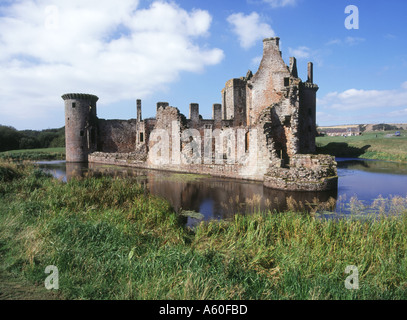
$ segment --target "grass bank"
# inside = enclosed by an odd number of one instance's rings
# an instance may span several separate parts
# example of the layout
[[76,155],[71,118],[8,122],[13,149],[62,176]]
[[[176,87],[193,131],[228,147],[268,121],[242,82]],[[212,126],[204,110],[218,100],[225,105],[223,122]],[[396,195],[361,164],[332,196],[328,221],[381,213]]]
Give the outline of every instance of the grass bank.
[[[365,221],[351,219],[336,221],[319,219],[306,214],[290,212],[280,213],[272,212],[236,216],[230,221],[202,223],[193,231],[184,227],[185,219],[174,211],[165,200],[150,195],[133,180],[107,177],[81,179],[63,183],[28,165],[0,164],[8,172],[0,182],[0,269],[9,274],[23,277],[32,283],[43,287],[46,276],[44,270],[49,265],[57,266],[59,271],[59,294],[66,299],[305,299],[406,299],[407,293],[407,207],[402,208],[398,215]],[[343,282],[349,275],[344,272],[349,264],[359,268],[359,290],[347,290]]]
[[0,160],[6,160],[21,161],[26,160],[30,161],[43,160],[65,160],[65,149],[63,146],[58,148],[54,148],[32,149],[26,149],[0,152]]
[[327,136],[323,137],[317,137],[316,141],[318,153],[330,154],[339,157],[350,157],[372,159],[394,161],[407,162],[407,131],[403,130],[400,137],[394,136],[395,131],[366,132],[359,136],[344,137],[340,136],[336,137],[331,137]]

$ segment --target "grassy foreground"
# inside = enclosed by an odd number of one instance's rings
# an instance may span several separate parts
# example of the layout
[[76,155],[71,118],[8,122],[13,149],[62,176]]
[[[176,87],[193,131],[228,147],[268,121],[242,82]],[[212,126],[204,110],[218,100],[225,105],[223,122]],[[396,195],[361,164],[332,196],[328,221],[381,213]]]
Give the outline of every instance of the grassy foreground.
[[317,153],[321,153],[330,154],[339,157],[352,157],[370,159],[394,161],[407,162],[407,131],[403,130],[402,129],[400,137],[392,136],[396,131],[365,132],[362,136],[341,137],[343,136],[333,137],[325,136],[316,138],[317,148]]
[[[201,223],[195,230],[185,229],[183,218],[173,211],[166,201],[150,195],[136,181],[108,177],[83,179],[62,183],[29,166],[2,163],[0,169],[0,270],[12,275],[22,276],[33,284],[44,286],[45,268],[49,265],[57,266],[59,271],[59,294],[66,299],[305,299],[406,299],[407,293],[407,207],[398,215],[364,222],[352,219],[336,221],[319,219],[309,215],[291,212],[281,213],[260,213],[248,216],[238,215],[231,221]],[[344,283],[348,275],[344,270],[350,264],[359,268],[359,290],[346,290]]]

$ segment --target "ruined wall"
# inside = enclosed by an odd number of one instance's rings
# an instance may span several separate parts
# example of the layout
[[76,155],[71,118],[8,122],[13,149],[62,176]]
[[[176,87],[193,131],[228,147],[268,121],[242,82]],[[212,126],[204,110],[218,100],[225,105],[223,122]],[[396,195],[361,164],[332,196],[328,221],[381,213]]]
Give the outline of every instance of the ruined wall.
[[300,89],[300,103],[299,114],[301,121],[299,124],[300,149],[300,153],[314,153],[316,149],[315,141],[316,135],[316,93],[318,89],[317,85],[310,83],[306,82],[301,84]]
[[98,134],[98,151],[120,153],[135,152],[137,145],[137,141],[139,138],[137,134],[139,125],[136,119],[126,120],[110,120],[98,119],[98,126],[99,129]]
[[[153,167],[157,167],[158,160],[162,158],[166,162],[171,161],[173,156],[180,156],[180,137],[178,134],[174,135],[177,130],[176,126],[172,127],[176,122],[180,127],[183,127],[183,122],[185,122],[182,118],[181,114],[178,109],[170,106],[166,103],[159,103],[157,106],[157,112],[154,130],[154,134],[158,136],[149,136],[148,147],[148,154],[147,163]],[[167,148],[160,148],[160,145]],[[166,154],[162,154],[164,151]]]
[[273,188],[291,191],[322,191],[333,190],[337,188],[338,178],[337,174],[335,158],[328,155],[303,155],[299,154],[292,157],[290,164],[290,168],[273,168],[264,176],[264,185],[268,187]]
[[234,120],[234,126],[246,126],[246,105],[247,101],[246,92],[246,82],[242,79],[232,79],[227,82],[226,83],[225,87],[222,91],[222,102],[224,114],[222,119],[229,120]]
[[[335,188],[335,162],[331,158],[317,157],[302,154],[315,152],[316,116],[316,93],[319,87],[313,83],[313,74],[312,63],[308,63],[308,78],[306,82],[299,80],[295,57],[291,57],[289,67],[283,61],[279,47],[279,38],[264,39],[263,48],[263,57],[258,70],[254,76],[250,70],[245,77],[229,80],[222,91],[222,104],[213,104],[213,119],[202,119],[199,113],[199,104],[190,103],[188,119],[175,108],[164,102],[157,103],[157,114],[156,119],[141,120],[141,101],[137,100],[137,120],[99,120],[99,150],[104,152],[90,155],[89,161],[133,166],[164,170],[264,181],[265,185],[276,189],[317,191]],[[233,131],[235,140],[231,141],[221,138]],[[219,142],[224,150],[219,150]]]
[[279,47],[279,38],[269,38],[264,40],[263,45],[263,57],[258,70],[251,80],[247,82],[248,86],[247,99],[247,124],[254,124],[263,110],[271,105],[280,101],[283,96],[283,90],[286,83],[286,79],[290,79],[290,73],[288,68],[281,56],[281,53]]

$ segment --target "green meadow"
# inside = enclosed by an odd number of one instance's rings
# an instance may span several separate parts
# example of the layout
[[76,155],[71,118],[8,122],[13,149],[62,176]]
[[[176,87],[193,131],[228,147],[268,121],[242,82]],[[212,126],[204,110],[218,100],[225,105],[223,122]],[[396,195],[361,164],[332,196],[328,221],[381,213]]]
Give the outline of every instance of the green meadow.
[[[164,200],[151,195],[132,178],[90,177],[70,180],[67,184],[52,178],[30,164],[2,162],[0,168],[0,272],[11,278],[22,278],[34,286],[44,288],[45,268],[50,265],[57,266],[59,273],[58,299],[206,299],[211,300],[256,299],[407,299],[407,199],[395,199],[398,210],[391,214],[377,214],[369,219],[326,219],[302,212],[258,212],[248,215],[236,215],[232,220],[203,222],[193,229],[185,227],[185,217],[176,211]],[[345,287],[345,280],[349,275],[344,271],[348,265],[357,266],[359,274],[359,290],[350,290]]]
[[364,132],[361,136],[341,137],[343,136],[333,137],[325,136],[316,138],[317,149],[317,153],[330,154],[339,157],[353,157],[369,159],[385,160],[390,161],[407,162],[407,130],[400,130],[401,136],[394,136],[395,131],[386,131]]
[[65,147],[55,147],[57,148],[52,148],[30,149],[24,149],[0,152],[0,160],[9,160],[18,161],[29,160],[33,161],[40,160],[65,160]]

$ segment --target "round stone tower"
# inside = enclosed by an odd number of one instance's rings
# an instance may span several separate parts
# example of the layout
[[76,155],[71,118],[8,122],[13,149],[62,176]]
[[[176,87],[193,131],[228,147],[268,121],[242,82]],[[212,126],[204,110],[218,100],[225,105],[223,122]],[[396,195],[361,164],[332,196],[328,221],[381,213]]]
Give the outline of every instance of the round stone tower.
[[62,98],[65,102],[65,125],[66,147],[66,162],[88,162],[88,154],[89,154],[97,150],[97,127],[96,104],[98,97],[90,94],[73,93],[63,94]]

